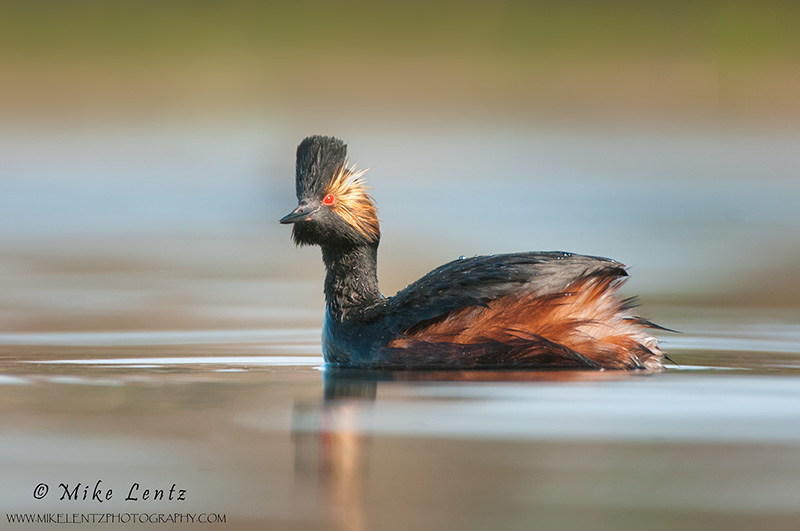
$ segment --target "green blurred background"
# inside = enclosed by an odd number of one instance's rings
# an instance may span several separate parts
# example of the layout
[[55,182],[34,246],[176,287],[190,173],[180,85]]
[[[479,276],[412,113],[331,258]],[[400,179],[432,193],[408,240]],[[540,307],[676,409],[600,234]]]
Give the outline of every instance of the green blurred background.
[[523,116],[542,114],[576,118],[749,119],[792,122],[800,111],[800,7],[793,1],[474,1],[336,2],[314,1],[272,2],[242,1],[19,1],[0,2],[0,95],[4,111],[157,112],[197,111],[250,112],[253,108],[284,111],[400,114],[437,112]]

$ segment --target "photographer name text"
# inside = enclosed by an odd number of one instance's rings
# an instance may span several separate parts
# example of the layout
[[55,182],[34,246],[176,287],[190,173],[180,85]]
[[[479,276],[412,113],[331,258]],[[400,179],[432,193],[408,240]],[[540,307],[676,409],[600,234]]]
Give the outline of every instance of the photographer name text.
[[[116,493],[113,488],[105,486],[102,480],[98,479],[93,483],[58,483],[54,490],[53,495],[59,501],[87,501],[101,503],[115,499]],[[144,485],[134,482],[121,491],[124,496],[123,501],[130,502],[177,501],[186,501],[187,490],[180,488],[174,483],[168,486],[160,486]],[[33,490],[33,497],[38,500],[42,500],[50,495],[50,486],[46,483],[39,483]]]

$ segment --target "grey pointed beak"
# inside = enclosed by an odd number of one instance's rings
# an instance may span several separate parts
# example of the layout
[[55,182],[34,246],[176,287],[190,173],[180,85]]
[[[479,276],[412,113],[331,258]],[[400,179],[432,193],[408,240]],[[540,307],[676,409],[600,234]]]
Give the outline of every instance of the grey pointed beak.
[[282,224],[291,224],[310,220],[312,215],[320,209],[306,204],[305,204],[301,204],[291,212],[278,221]]

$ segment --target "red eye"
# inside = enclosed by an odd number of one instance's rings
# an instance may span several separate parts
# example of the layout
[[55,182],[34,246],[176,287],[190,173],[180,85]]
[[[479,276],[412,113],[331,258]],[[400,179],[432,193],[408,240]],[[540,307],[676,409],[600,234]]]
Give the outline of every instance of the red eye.
[[324,197],[324,198],[322,202],[324,205],[329,205],[333,204],[335,199],[333,195],[329,194]]

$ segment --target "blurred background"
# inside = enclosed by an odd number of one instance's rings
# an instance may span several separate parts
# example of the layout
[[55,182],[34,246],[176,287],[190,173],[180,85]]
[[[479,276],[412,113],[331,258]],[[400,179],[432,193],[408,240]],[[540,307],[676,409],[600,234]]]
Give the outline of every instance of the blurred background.
[[317,249],[295,249],[278,219],[294,207],[294,149],[303,137],[313,134],[335,135],[349,143],[351,161],[367,169],[384,226],[379,268],[384,293],[391,294],[439,264],[463,255],[532,250],[563,250],[614,257],[632,267],[628,291],[641,295],[648,315],[677,326],[697,318],[746,324],[800,322],[800,285],[796,276],[800,250],[800,6],[795,2],[584,1],[224,2],[171,0],[36,2],[0,2],[0,331],[8,333],[112,330],[314,328],[321,324],[323,271]]
[[[128,506],[119,494],[103,511],[227,511],[229,529],[529,529],[534,521],[543,529],[800,529],[800,411],[800,281],[800,1],[376,1],[0,0],[0,362],[0,512],[98,512],[88,501],[67,507],[55,499],[58,482],[103,482],[118,493],[134,480],[144,488],[191,487],[186,505]],[[364,168],[383,221],[378,273],[387,296],[457,256],[532,250],[561,250],[612,257],[631,267],[624,295],[640,295],[644,317],[685,334],[658,333],[676,364],[658,375],[587,372],[431,374],[350,376],[320,371],[323,266],[318,248],[296,248],[278,219],[294,208],[295,146],[311,134],[334,135],[348,142],[351,161]],[[49,500],[30,496],[39,481],[52,485]]]

